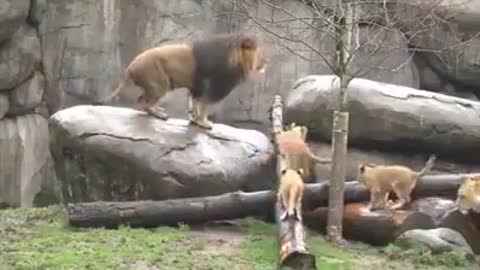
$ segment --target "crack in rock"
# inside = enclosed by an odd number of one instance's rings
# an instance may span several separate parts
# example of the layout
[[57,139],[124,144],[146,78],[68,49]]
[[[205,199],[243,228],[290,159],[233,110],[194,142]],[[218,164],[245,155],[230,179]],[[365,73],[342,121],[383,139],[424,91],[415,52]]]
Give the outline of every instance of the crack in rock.
[[452,97],[447,98],[449,99],[445,99],[438,95],[424,95],[413,93],[409,93],[404,96],[396,95],[384,91],[380,91],[380,95],[381,93],[384,97],[385,96],[397,99],[406,100],[412,98],[419,98],[435,100],[441,103],[448,104],[457,104],[463,107],[474,109],[474,103],[472,102],[462,100],[458,98]]
[[148,142],[152,144],[156,144],[154,142],[147,138],[135,138],[123,136],[116,135],[105,133],[84,133],[80,135],[79,138],[84,139],[95,136],[106,136],[119,139],[123,139],[135,142],[144,141]]
[[232,142],[237,142],[246,144],[253,148],[253,154],[249,155],[249,159],[250,158],[254,156],[258,153],[261,152],[258,148],[257,146],[252,143],[245,141],[227,137],[221,137],[223,136],[213,134],[209,132],[204,133],[206,134],[210,137],[218,140]]
[[193,141],[191,141],[184,144],[185,145],[175,146],[171,147],[161,155],[155,159],[155,161],[164,157],[170,154],[175,151],[182,151],[189,147],[190,146],[196,145],[197,143]]

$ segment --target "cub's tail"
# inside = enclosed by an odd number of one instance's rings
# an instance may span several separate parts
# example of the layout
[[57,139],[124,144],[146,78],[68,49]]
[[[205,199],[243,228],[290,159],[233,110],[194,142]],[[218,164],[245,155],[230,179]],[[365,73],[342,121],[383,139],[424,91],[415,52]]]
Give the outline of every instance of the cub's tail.
[[425,166],[422,170],[417,173],[419,178],[425,175],[430,172],[434,165],[436,158],[436,156],[431,154]]

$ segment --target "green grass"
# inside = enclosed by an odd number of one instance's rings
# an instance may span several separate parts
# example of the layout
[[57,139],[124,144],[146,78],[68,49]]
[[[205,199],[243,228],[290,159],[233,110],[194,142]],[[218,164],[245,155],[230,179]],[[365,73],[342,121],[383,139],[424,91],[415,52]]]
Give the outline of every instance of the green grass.
[[[250,218],[241,221],[237,235],[238,241],[230,241],[231,248],[225,248],[220,244],[207,241],[203,234],[184,225],[178,228],[164,227],[153,229],[134,229],[127,227],[122,227],[117,230],[93,229],[78,229],[67,226],[61,206],[54,206],[46,208],[6,210],[0,210],[0,270],[11,270],[56,269],[63,270],[72,269],[103,270],[116,269],[161,270],[180,269],[226,269],[230,270],[243,269],[267,270],[277,268],[278,249],[274,225]],[[326,270],[383,269],[473,269],[461,258],[450,255],[437,260],[434,256],[419,252],[404,253],[391,247],[380,249],[357,243],[351,243],[348,248],[342,250],[333,247],[327,243],[321,235],[310,232],[307,237],[310,250],[315,255],[318,269]]]

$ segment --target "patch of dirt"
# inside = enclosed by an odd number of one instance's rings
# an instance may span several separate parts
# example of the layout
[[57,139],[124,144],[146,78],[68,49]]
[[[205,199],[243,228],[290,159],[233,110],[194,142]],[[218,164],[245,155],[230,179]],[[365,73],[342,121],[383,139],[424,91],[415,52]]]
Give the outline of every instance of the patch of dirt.
[[234,251],[237,246],[246,239],[246,234],[242,232],[238,225],[233,222],[215,222],[200,226],[191,227],[191,231],[190,235],[194,237],[197,241],[205,243],[203,245],[204,249],[199,252],[206,253],[211,255],[216,254],[222,254]]

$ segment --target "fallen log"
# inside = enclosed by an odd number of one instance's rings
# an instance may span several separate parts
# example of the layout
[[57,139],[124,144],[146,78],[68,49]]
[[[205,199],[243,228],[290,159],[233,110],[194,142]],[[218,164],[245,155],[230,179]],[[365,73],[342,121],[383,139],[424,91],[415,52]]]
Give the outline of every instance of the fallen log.
[[[395,240],[398,235],[408,230],[417,228],[428,229],[433,227],[434,223],[428,215],[420,212],[410,210],[398,211],[369,211],[367,203],[352,203],[345,205],[344,209],[343,224],[343,236],[348,239],[365,242],[374,245],[385,245]],[[321,207],[312,211],[305,213],[304,217],[306,225],[310,228],[324,233],[325,231],[328,211],[327,207]]]
[[[408,230],[417,229],[449,228],[458,232],[463,236],[476,255],[480,253],[480,215],[471,213],[467,215],[462,214],[456,210],[456,205],[453,197],[427,197],[414,200],[405,210],[393,211],[371,211],[367,208],[368,203],[350,203],[345,206],[344,217],[343,221],[344,227],[343,233],[346,238],[353,240],[360,241],[374,245],[387,245],[396,239],[399,235]],[[325,232],[327,216],[327,207],[320,207],[304,214],[304,223],[310,228],[317,231]]]
[[[268,217],[274,216],[273,209],[276,196],[273,190],[254,192],[234,192],[215,196],[157,201],[144,201],[112,202],[100,201],[68,204],[65,206],[70,225],[78,227],[116,227],[121,224],[128,224],[134,227],[148,227],[164,225],[175,225],[181,222],[189,224],[200,223],[213,220],[220,220],[241,218],[249,216]],[[413,199],[421,197],[436,196],[454,196],[465,175],[436,175],[423,177],[412,194]],[[322,183],[306,184],[303,205],[303,209],[308,210],[328,205],[328,180]],[[364,202],[369,199],[369,192],[363,185],[356,182],[348,182],[345,186],[345,203]]]
[[[280,217],[284,215],[286,210],[281,205],[280,201],[277,199],[274,206],[275,208],[275,219],[277,226],[277,235],[279,250],[279,269],[283,269],[285,267],[290,267],[293,269],[316,269],[315,264],[315,258],[309,251],[305,241],[305,233],[302,221],[293,219],[289,219],[282,221]],[[275,149],[277,149],[277,136],[283,129],[283,124],[282,101],[281,96],[275,95],[273,105],[272,103],[271,115],[273,138]],[[276,172],[278,181],[279,183],[281,176],[281,169],[279,156],[276,157],[277,163]]]

